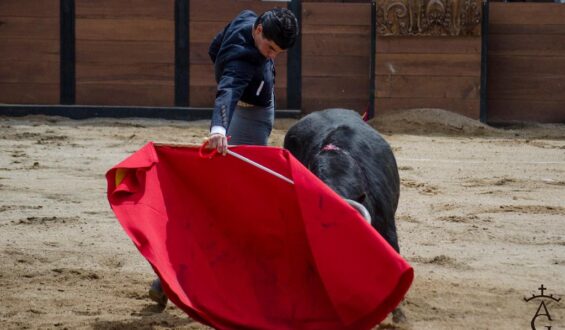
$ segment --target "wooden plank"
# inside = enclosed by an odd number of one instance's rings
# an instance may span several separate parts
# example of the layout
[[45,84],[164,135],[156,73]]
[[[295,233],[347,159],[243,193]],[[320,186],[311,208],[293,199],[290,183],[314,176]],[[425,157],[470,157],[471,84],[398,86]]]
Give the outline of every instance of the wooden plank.
[[1,41],[2,47],[0,47],[0,61],[5,62],[16,61],[20,60],[32,62],[36,62],[43,61],[41,62],[59,63],[60,57],[59,53],[60,47],[58,40],[48,40],[26,39],[3,39]]
[[493,24],[489,25],[489,34],[495,35],[496,34],[533,34],[537,35],[542,34],[565,34],[565,23],[560,25],[554,24],[527,24],[529,25],[521,24]]
[[481,37],[416,37],[377,37],[377,53],[405,53],[448,54],[480,54],[481,48]]
[[198,64],[190,65],[190,86],[216,86],[214,68],[211,62],[210,64]]
[[189,46],[189,51],[190,55],[189,58],[189,62],[191,65],[194,64],[207,64],[212,63],[210,58],[208,54],[209,42],[205,42],[207,43],[190,43]]
[[280,109],[287,109],[287,91],[286,84],[282,85],[283,84],[279,84],[275,89],[275,99],[276,101],[275,110]]
[[191,46],[194,44],[205,44],[207,48],[218,32],[224,30],[225,24],[220,22],[191,22],[190,27],[190,42]]
[[[191,85],[190,90],[190,96],[191,94],[190,103],[190,107],[213,107],[215,99],[216,91],[216,86],[207,86]],[[281,87],[275,88],[276,109],[282,109],[286,108],[286,87]]]
[[303,58],[310,56],[368,56],[369,52],[368,48],[370,44],[370,40],[365,35],[342,35],[320,34],[318,35],[308,34],[302,36],[302,50]]
[[563,101],[531,100],[506,100],[499,99],[495,100],[488,100],[488,106],[489,110],[488,117],[489,122],[495,123],[497,122],[526,121],[548,123],[565,123],[565,112],[564,110]]
[[98,62],[96,63],[77,63],[76,70],[76,82],[121,83],[135,83],[150,84],[156,82],[165,82],[174,83],[174,65],[171,63],[146,63],[124,64],[111,64]]
[[311,25],[365,25],[370,26],[371,22],[371,5],[368,3],[326,3],[322,4],[308,3],[304,3],[302,6],[302,26]]
[[370,0],[301,0],[301,2],[306,3],[366,3]]
[[512,79],[516,76],[533,77],[543,78],[544,77],[552,77],[565,76],[565,53],[561,56],[548,56],[526,55],[489,55],[488,60],[489,66],[488,71],[489,79],[494,79],[502,81],[508,79]]
[[197,43],[204,43],[209,45],[214,37],[221,31],[223,30],[227,22],[211,21],[204,21],[206,22],[198,21],[191,21],[189,26],[190,30],[190,44]]
[[475,54],[390,54],[383,53],[376,55],[376,71],[377,75],[417,75],[428,76],[432,75],[441,76],[465,76],[480,77],[480,73],[481,57],[479,53]]
[[[191,95],[195,97],[194,100],[191,96],[191,101],[195,100],[200,99],[212,100],[212,104],[215,99],[216,91],[217,93],[217,88],[216,84],[210,85],[195,85],[190,86]],[[275,89],[275,96],[276,94],[277,103],[282,102],[286,102],[286,86],[277,85]],[[190,104],[194,107],[195,105]]]
[[94,63],[123,64],[146,63],[174,63],[174,43],[170,42],[144,41],[146,42],[136,41],[97,41],[77,40],[76,47],[76,55],[77,63]]
[[562,92],[565,90],[565,73],[560,76],[553,77],[545,76],[541,77],[537,76],[520,76],[516,75],[511,77],[501,77],[488,80],[488,92],[489,98],[498,99],[533,101],[565,101],[565,93]]
[[387,75],[376,77],[376,97],[411,98],[442,98],[465,99],[479,99],[479,95],[480,81],[479,77],[475,77],[431,76],[392,76]]
[[[192,64],[190,67],[190,84],[199,86],[212,85],[216,86],[215,78],[215,74],[213,65],[211,64]],[[277,63],[277,67],[276,84],[281,85],[286,84],[287,80],[287,76],[286,63]]]
[[[190,74],[190,84],[199,86],[206,85],[216,85],[214,69],[213,64],[206,53],[206,55],[198,54],[202,59],[195,61],[191,53]],[[286,85],[287,79],[287,53],[278,56],[276,62],[276,85]]]
[[275,78],[277,83],[283,83],[283,81],[286,85],[287,77],[287,76],[288,54],[289,53],[285,52],[277,57],[275,61],[275,74],[276,74]]
[[208,0],[190,0],[190,22],[203,21],[216,21],[223,22],[224,26],[242,11],[248,9],[253,11],[258,15],[275,7],[286,7],[285,3],[281,4],[259,1],[218,0],[210,1]]
[[318,98],[346,99],[359,98],[368,100],[369,88],[369,79],[358,79],[358,77],[302,77],[302,96],[303,100]]
[[302,73],[303,77],[355,77],[359,79],[369,79],[369,72],[370,60],[368,56],[308,56],[303,58],[302,63]]
[[[203,43],[190,43],[189,47],[190,55],[190,64],[211,64],[212,62],[208,54],[208,50],[210,41]],[[277,70],[283,70],[282,67],[285,66],[288,60],[288,51],[287,51],[276,57],[276,62]]]
[[60,23],[58,18],[30,17],[2,17],[0,20],[0,39],[12,38],[25,39],[59,40]]
[[9,104],[59,104],[59,84],[47,83],[6,83],[0,82],[0,103]]
[[489,10],[489,22],[492,24],[506,24],[527,25],[531,24],[535,25],[541,22],[544,24],[565,24],[564,18],[565,16],[565,6],[558,3],[529,3],[491,3]]
[[76,92],[76,103],[88,105],[112,105],[135,106],[174,106],[174,87],[173,83],[132,84],[132,83],[125,84],[115,83],[82,83],[77,81]]
[[174,42],[174,20],[160,19],[76,19],[76,40],[117,41],[163,41]]
[[352,2],[366,2],[366,0],[364,1],[358,0],[354,1],[336,0],[301,0],[302,3],[333,3]]
[[5,17],[42,17],[58,19],[60,8],[60,0],[35,0],[31,1],[13,0],[2,0],[0,3],[0,20]]
[[6,83],[6,82],[13,83],[50,83],[55,84],[59,83],[59,78],[60,70],[58,62],[28,61],[0,61],[0,81]]
[[302,113],[307,114],[316,111],[332,108],[337,108],[350,109],[362,113],[366,111],[368,105],[368,101],[365,101],[354,98],[352,99],[302,99]]
[[214,105],[216,90],[216,85],[196,85],[190,84],[189,92],[190,96],[190,107],[213,107]]
[[122,0],[118,1],[112,0],[75,0],[75,10],[77,19],[90,18],[142,18],[165,19],[174,20],[174,0],[163,0],[159,1],[151,0]]
[[365,35],[370,41],[370,26],[366,26],[364,25],[360,26],[354,25],[303,25],[301,33],[304,35],[309,34],[325,34],[338,35],[342,34],[351,35]]
[[540,57],[545,56],[565,55],[565,35],[544,35],[530,34],[526,35],[520,34],[505,34],[503,35],[489,35],[489,54],[498,55],[502,54],[511,55],[536,55]]
[[394,111],[411,109],[430,108],[442,109],[453,112],[475,119],[479,119],[480,109],[480,101],[476,99],[442,98],[386,98],[376,97],[376,117],[383,113]]

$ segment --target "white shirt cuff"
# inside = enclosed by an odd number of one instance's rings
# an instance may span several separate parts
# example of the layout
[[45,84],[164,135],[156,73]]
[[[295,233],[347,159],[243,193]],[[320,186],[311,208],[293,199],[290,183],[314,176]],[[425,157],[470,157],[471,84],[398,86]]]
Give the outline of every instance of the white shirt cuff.
[[210,129],[210,134],[220,134],[224,136],[226,135],[226,129],[222,126],[212,126],[211,131]]

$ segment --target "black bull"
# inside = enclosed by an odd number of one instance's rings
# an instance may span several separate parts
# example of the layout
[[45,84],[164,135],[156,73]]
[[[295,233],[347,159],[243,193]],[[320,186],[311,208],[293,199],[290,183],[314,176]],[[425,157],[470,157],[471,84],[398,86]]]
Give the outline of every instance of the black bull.
[[366,124],[355,111],[340,109],[329,109],[319,112],[315,112],[306,116],[290,128],[285,137],[284,146],[305,166],[336,192],[344,198],[358,201],[366,207],[371,216],[371,224],[398,253],[399,249],[394,216],[397,208],[399,197],[399,176],[396,161],[390,146],[375,129]]

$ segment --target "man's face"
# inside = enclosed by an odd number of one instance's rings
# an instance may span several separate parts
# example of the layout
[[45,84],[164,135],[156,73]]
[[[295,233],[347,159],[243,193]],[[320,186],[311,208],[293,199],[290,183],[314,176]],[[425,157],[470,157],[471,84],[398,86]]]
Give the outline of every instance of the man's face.
[[264,38],[263,33],[263,28],[261,24],[260,24],[254,29],[253,33],[255,42],[255,45],[263,56],[275,60],[276,56],[285,51],[279,47],[275,42]]

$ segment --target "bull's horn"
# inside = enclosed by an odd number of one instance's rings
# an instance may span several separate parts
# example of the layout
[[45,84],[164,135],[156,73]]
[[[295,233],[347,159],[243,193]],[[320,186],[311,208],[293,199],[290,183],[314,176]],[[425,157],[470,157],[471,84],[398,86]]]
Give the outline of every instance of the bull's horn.
[[371,223],[371,216],[367,209],[366,209],[364,205],[353,200],[347,199],[345,199],[345,201],[359,212],[370,225]]

